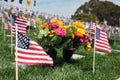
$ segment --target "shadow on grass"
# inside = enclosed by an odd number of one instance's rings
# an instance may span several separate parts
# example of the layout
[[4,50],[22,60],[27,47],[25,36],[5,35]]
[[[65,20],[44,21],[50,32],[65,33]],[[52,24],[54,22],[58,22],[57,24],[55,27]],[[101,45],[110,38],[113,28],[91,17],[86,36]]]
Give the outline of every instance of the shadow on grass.
[[[84,62],[84,63],[82,62],[86,60],[82,59],[78,59],[78,60],[71,59],[69,63],[65,62],[64,61],[62,57],[57,57],[56,61],[55,59],[54,67],[64,67],[62,66],[66,64],[69,65],[73,66],[71,65],[75,66],[73,65],[79,66],[82,71],[92,71],[93,69],[91,64],[89,63],[88,65],[84,65],[89,62]],[[82,65],[79,65],[80,64]]]
[[56,57],[58,58],[54,60],[54,67],[62,67],[64,63],[63,59],[60,57]]

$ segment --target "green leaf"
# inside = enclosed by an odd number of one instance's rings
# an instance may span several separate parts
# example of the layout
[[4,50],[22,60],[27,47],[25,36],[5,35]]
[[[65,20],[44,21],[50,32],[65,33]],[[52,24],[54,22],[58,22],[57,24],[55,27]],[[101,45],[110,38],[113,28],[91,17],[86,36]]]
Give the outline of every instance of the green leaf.
[[66,40],[62,42],[61,47],[65,47],[67,45],[69,45],[67,44],[71,42],[71,39],[66,39]]
[[49,29],[47,28],[43,29],[41,29],[38,36],[39,38],[43,38],[44,35],[46,37],[48,34]]
[[67,37],[72,35],[74,31],[73,28],[69,28],[67,31],[66,35]]
[[62,41],[62,37],[56,36],[55,36],[51,39],[51,43],[52,41],[54,45],[58,44]]
[[48,34],[49,30],[50,29],[46,28],[44,30],[44,36],[46,37]]
[[64,50],[61,48],[55,48],[57,47],[54,48],[57,53],[59,54],[64,53],[62,51]]

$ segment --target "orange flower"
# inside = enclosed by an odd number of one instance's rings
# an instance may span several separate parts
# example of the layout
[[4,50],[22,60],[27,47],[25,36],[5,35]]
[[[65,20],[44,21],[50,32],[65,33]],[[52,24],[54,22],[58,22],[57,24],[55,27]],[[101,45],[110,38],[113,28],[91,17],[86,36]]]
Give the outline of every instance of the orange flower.
[[83,34],[81,32],[77,31],[73,33],[78,37],[83,37]]
[[39,27],[43,29],[47,27],[47,24],[45,23],[41,25],[41,26]]

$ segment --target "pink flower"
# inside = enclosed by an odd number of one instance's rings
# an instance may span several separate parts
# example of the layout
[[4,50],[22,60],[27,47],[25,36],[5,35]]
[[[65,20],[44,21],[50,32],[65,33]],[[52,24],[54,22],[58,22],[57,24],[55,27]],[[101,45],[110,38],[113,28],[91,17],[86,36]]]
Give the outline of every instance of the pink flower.
[[91,44],[92,41],[89,35],[88,34],[84,34],[84,36],[80,38],[80,42],[87,43],[85,42],[90,42]]
[[66,29],[58,28],[56,29],[55,30],[56,35],[63,37],[67,36],[66,35]]
[[52,27],[50,28],[55,28],[59,26],[59,24],[55,22],[47,22],[47,26]]

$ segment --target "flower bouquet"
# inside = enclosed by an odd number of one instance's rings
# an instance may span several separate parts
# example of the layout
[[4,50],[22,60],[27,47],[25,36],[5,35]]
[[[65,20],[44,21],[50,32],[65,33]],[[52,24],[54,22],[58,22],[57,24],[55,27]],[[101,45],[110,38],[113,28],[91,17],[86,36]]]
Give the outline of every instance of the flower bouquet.
[[87,31],[88,30],[85,30],[84,26],[81,22],[77,21],[73,22],[73,24],[71,25],[66,25],[60,20],[51,20],[51,21],[43,23],[44,24],[40,25],[40,30],[39,35],[38,35],[41,46],[43,46],[43,47],[47,52],[51,52],[55,53],[54,52],[60,53],[63,51],[59,51],[65,49],[74,50],[78,49],[79,46],[84,46],[85,50],[90,50],[91,46],[91,41],[92,41],[90,36]]

